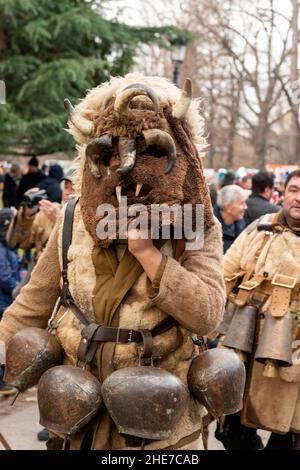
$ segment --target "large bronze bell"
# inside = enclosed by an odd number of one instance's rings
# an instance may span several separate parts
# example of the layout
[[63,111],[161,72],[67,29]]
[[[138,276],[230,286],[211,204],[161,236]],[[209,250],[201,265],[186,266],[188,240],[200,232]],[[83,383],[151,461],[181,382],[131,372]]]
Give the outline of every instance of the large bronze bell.
[[211,349],[201,353],[199,356],[194,359],[190,367],[188,375],[188,386],[193,396],[216,418],[224,415],[233,414],[241,410],[243,406],[243,398],[246,376],[244,364],[241,361],[236,353],[228,349]]
[[292,365],[292,351],[293,333],[294,321],[292,315],[288,313],[281,317],[274,317],[271,313],[266,312],[264,321],[261,333],[258,342],[258,346],[256,350],[255,357],[257,361],[265,364],[265,369],[263,375],[269,377],[274,377],[278,376],[278,372],[276,371],[276,367],[284,367]]
[[253,346],[257,314],[257,309],[253,306],[246,306],[242,307],[238,307],[235,312],[222,345],[234,349],[239,350],[246,353],[251,353]]
[[4,380],[11,386],[15,387],[21,392],[37,384],[43,373],[48,369],[61,363],[62,361],[62,350],[56,338],[46,330],[33,327],[29,327],[19,331],[12,337],[8,343],[6,355],[6,363]]
[[100,408],[102,402],[101,393],[101,383],[89,372],[74,366],[61,365],[50,369],[45,372],[41,378],[38,385],[38,404],[40,415],[40,424],[52,432],[65,436],[71,436],[84,426],[96,415]]
[[218,332],[222,335],[225,335],[227,332],[231,322],[234,314],[238,306],[228,299],[226,304],[224,316],[223,320],[218,328]]
[[107,410],[115,423],[119,433],[144,439],[151,440],[163,440],[169,437],[175,425],[184,414],[188,401],[189,394],[187,386],[183,384],[179,378],[172,374],[162,369],[150,366],[141,366],[137,367],[130,367],[121,369],[114,372],[105,379],[102,386],[102,394]]

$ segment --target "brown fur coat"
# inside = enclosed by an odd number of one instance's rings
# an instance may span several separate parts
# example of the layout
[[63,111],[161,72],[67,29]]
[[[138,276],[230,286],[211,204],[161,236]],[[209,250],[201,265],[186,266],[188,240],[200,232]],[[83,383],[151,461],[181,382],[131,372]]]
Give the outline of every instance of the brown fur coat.
[[[161,279],[159,291],[155,296],[148,294],[146,273],[141,274],[120,306],[118,315],[120,327],[141,328],[150,328],[159,323],[167,314],[171,315],[178,321],[178,325],[154,340],[154,356],[161,357],[160,366],[177,375],[185,383],[189,366],[197,351],[191,340],[191,333],[205,335],[215,329],[222,318],[224,303],[224,285],[222,277],[222,252],[220,226],[217,222],[206,234],[204,246],[200,251],[185,251],[179,262],[175,261],[169,245],[162,247],[167,257],[167,262]],[[27,326],[35,326],[45,328],[60,290],[60,272],[61,220],[52,233],[46,249],[33,272],[30,283],[22,289],[21,293],[14,303],[7,309],[0,325],[0,340],[7,342],[15,332]],[[92,256],[94,245],[92,238],[85,229],[78,204],[75,215],[73,242],[69,250],[69,274],[70,288],[76,302],[92,321],[95,315],[93,301],[96,283],[95,268]],[[153,443],[145,448],[183,448],[190,444],[200,449],[201,418],[206,414],[205,409],[191,397],[187,410],[168,440]],[[57,331],[57,336],[65,351],[65,363],[74,364],[82,326],[71,312],[67,312]],[[125,448],[126,444],[112,425],[105,420],[94,436],[93,449],[116,449]],[[137,363],[137,352],[135,344],[122,345],[118,344],[115,349],[113,360],[113,368],[120,368]],[[82,435],[71,442],[71,448],[78,448]]]

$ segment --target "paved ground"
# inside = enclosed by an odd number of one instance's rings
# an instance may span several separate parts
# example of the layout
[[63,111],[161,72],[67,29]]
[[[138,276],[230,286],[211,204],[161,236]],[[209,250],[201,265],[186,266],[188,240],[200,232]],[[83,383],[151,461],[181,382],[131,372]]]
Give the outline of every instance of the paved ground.
[[[36,389],[32,389],[20,395],[13,406],[10,406],[11,398],[6,398],[0,397],[0,431],[3,435],[13,450],[45,450],[45,443],[38,441],[37,434],[42,428],[39,424],[39,416],[36,395]],[[210,450],[224,450],[222,444],[214,438],[215,423],[212,423],[210,427],[209,439],[208,446]],[[265,432],[260,432],[264,442],[268,439],[269,433]],[[1,443],[0,450],[3,450]]]
[[[39,416],[36,397],[36,389],[32,389],[20,395],[13,406],[10,406],[11,401],[11,397],[8,398],[0,397],[0,431],[3,435],[13,450],[45,450],[45,443],[38,441],[37,434],[42,428],[39,424]],[[3,450],[3,448],[0,443],[0,449]]]

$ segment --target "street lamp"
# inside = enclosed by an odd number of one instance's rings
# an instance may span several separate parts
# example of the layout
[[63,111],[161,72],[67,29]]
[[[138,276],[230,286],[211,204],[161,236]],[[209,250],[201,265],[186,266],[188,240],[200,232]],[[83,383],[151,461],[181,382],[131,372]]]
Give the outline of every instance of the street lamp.
[[173,81],[178,87],[179,85],[179,70],[180,66],[184,61],[185,56],[187,47],[187,41],[182,40],[178,40],[178,42],[174,41],[171,56],[172,62],[174,66],[173,73]]

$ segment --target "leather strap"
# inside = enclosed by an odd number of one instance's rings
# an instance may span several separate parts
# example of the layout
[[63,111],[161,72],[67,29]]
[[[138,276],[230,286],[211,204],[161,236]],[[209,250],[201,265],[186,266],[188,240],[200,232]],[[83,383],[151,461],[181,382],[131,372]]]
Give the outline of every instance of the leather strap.
[[258,287],[259,287],[264,280],[265,280],[265,276],[259,274],[252,276],[251,280],[241,282],[243,283],[238,286],[239,287],[239,291],[235,298],[235,304],[241,307],[246,305],[249,301],[251,296],[253,295],[253,291]]
[[151,330],[147,330],[143,329],[141,330],[125,329],[116,327],[99,325],[94,323],[83,328],[81,333],[82,337],[77,353],[78,359],[83,362],[91,362],[98,346],[97,343],[106,342],[112,342],[125,344],[133,342],[138,343],[143,343],[143,352],[142,357],[146,358],[152,356],[152,338],[167,331],[177,323],[173,317],[168,317],[167,319],[155,327]]
[[226,296],[229,297],[229,296],[240,281],[240,278],[244,276],[246,272],[245,270],[241,270],[243,271],[235,272],[231,277],[227,277],[225,278],[226,286]]
[[62,276],[63,284],[61,294],[61,304],[68,307],[68,300],[72,298],[69,290],[69,286],[67,274],[68,262],[68,251],[72,241],[73,225],[73,221],[75,208],[79,198],[72,198],[67,204],[65,212],[64,222],[63,226],[62,245],[62,263],[63,267],[62,272]]
[[240,306],[245,306],[250,296],[253,289],[257,288],[265,278],[263,275],[257,275],[253,276],[253,275],[257,261],[262,251],[269,239],[270,233],[266,232],[263,239],[261,244],[255,254],[254,257],[244,275],[242,283],[239,286],[239,290],[235,298],[235,303]]
[[292,277],[284,275],[277,273],[272,280],[273,290],[271,304],[269,310],[273,317],[281,317],[285,315],[288,311],[290,303],[292,292],[297,282],[297,278]]
[[146,359],[152,357],[153,347],[153,338],[150,330],[144,329],[139,330],[139,331],[143,339],[143,350],[141,356],[141,357]]
[[[67,306],[71,309],[75,316],[80,322],[86,326],[90,324],[90,323],[85,317],[81,311],[76,305],[70,297],[67,301]],[[69,294],[70,296],[72,295],[70,294]]]

